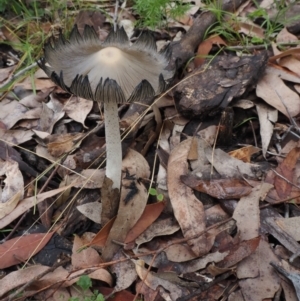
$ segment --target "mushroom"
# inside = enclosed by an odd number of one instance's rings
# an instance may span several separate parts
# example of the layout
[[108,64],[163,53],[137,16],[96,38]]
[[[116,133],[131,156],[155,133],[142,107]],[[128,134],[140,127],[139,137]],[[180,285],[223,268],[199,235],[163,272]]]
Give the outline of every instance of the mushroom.
[[155,40],[149,32],[143,32],[134,44],[131,44],[124,29],[120,28],[111,31],[104,42],[100,41],[96,33],[92,27],[86,26],[81,35],[75,25],[67,41],[61,33],[59,38],[47,43],[44,48],[44,57],[37,63],[52,80],[64,90],[75,95],[104,104],[104,110],[106,145],[106,176],[113,181],[113,188],[120,189],[122,158],[121,142],[118,117],[118,104],[129,102],[137,102],[146,97],[158,95],[166,89],[168,81],[173,77],[173,71],[166,70],[170,57],[168,49],[162,52],[157,52]]

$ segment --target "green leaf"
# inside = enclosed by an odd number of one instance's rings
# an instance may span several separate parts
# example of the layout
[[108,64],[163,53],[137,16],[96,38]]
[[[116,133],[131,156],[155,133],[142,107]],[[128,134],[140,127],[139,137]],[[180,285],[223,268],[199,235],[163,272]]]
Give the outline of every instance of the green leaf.
[[159,201],[163,201],[164,197],[164,195],[162,194],[158,194],[157,197],[158,202]]
[[149,194],[153,196],[156,196],[157,194],[157,190],[154,188],[150,188],[149,190]]
[[98,294],[96,300],[97,301],[105,301],[105,299],[103,295],[102,294]]
[[85,291],[91,287],[92,286],[92,282],[90,277],[86,275],[82,275],[84,276],[80,276],[79,280],[75,283],[79,286]]

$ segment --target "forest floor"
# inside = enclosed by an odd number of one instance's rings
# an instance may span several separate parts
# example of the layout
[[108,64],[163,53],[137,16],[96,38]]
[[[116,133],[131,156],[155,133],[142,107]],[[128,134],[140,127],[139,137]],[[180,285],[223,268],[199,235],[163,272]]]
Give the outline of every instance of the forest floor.
[[[163,0],[122,1],[117,9],[114,1],[12,1],[0,4],[0,300],[98,301],[223,300],[235,301],[282,300],[293,301],[300,300],[300,208],[300,68],[300,4],[292,1],[263,0],[185,1],[176,4]],[[116,193],[105,176],[105,138],[103,105],[70,93],[50,79],[37,63],[43,56],[44,44],[67,36],[75,24],[83,37],[86,24],[95,31],[103,43],[115,24],[125,29],[133,46],[143,31],[149,31],[156,41],[157,52],[169,47],[170,55],[167,67],[174,75],[163,93],[154,97],[144,97],[141,101],[120,105],[119,110],[123,157],[121,191]],[[126,76],[131,77],[129,67]]]

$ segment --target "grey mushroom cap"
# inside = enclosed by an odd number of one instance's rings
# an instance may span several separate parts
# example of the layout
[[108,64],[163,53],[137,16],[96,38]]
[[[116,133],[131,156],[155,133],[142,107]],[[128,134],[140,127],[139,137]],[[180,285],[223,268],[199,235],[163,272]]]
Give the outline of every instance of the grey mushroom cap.
[[115,32],[112,30],[104,42],[100,41],[96,33],[92,27],[86,26],[82,35],[80,34],[76,25],[75,25],[67,41],[61,34],[59,38],[45,45],[44,52],[44,57],[37,63],[53,81],[66,91],[72,94],[88,99],[100,102],[104,100],[113,101],[119,103],[139,101],[145,97],[157,95],[161,93],[166,89],[168,82],[173,76],[173,71],[166,70],[169,61],[170,53],[168,49],[163,52],[157,52],[156,44],[152,35],[147,32],[142,33],[135,43],[131,45],[126,33],[123,28],[118,28]]

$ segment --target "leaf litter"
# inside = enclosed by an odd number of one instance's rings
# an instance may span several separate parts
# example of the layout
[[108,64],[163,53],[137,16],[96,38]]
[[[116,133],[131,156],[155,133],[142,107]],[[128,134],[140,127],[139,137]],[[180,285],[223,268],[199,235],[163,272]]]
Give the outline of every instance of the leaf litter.
[[[285,21],[272,1],[263,1],[258,8],[249,1],[232,0],[228,6],[224,1],[223,9],[232,12],[238,8],[235,19],[228,13],[221,28],[212,12],[203,10],[204,2],[194,1],[185,15],[175,20],[167,19],[168,29],[148,29],[154,36],[159,47],[170,44],[171,53],[170,69],[176,60],[176,73],[170,90],[156,100],[150,99],[119,107],[120,125],[123,141],[122,188],[119,196],[111,192],[111,185],[105,178],[105,140],[103,108],[85,99],[65,93],[38,68],[33,76],[13,82],[16,66],[0,67],[1,104],[0,117],[0,177],[1,181],[0,226],[1,231],[0,264],[3,274],[0,278],[0,295],[3,300],[16,300],[18,294],[36,300],[57,300],[92,296],[95,289],[114,300],[226,300],[296,300],[299,295],[299,232],[300,168],[299,155],[300,79],[299,20]],[[93,27],[103,42],[110,28],[107,16],[101,13],[80,11],[75,22],[82,33],[85,23]],[[132,8],[125,5],[119,10],[121,22],[133,43],[139,33]],[[84,291],[75,283],[84,274],[94,280],[92,289]],[[290,16],[299,6],[286,2],[286,14]],[[270,34],[270,27],[262,26],[261,19],[280,26]],[[1,41],[12,39],[2,27]],[[238,35],[253,45],[237,43]],[[36,233],[31,232],[36,223],[40,224]],[[0,51],[4,60],[11,54]],[[235,37],[226,34],[229,26]],[[107,15],[115,13],[107,6]],[[215,29],[204,36],[205,29]],[[5,85],[13,83],[9,90]]]

